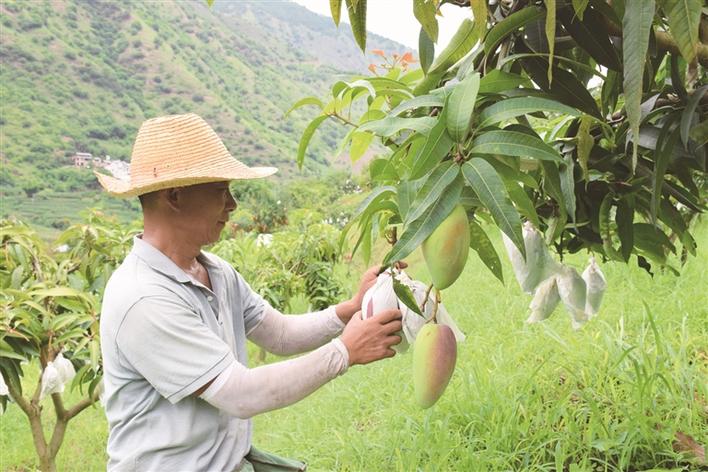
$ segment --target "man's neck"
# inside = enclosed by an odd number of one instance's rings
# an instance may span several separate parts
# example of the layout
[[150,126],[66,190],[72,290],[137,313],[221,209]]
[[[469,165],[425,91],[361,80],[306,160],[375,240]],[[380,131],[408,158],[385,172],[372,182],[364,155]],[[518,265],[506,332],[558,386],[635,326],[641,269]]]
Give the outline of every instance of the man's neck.
[[178,231],[174,228],[166,227],[152,227],[146,224],[143,232],[142,239],[157,249],[174,262],[179,267],[188,273],[192,273],[199,264],[197,257],[200,253],[201,247],[193,243],[187,235],[180,235]]

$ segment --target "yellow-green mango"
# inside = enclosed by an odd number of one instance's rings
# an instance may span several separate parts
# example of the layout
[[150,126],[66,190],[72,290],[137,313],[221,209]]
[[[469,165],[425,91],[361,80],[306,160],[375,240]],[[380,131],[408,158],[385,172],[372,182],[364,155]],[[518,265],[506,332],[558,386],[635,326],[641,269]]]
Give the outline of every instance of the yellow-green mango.
[[429,408],[440,398],[449,382],[455,367],[457,352],[456,340],[452,329],[445,325],[428,323],[420,330],[415,340],[413,356],[413,377],[416,402],[423,408]]
[[457,205],[448,216],[431,234],[422,244],[423,255],[435,287],[442,290],[450,286],[459,276],[463,270],[468,257],[470,238],[469,221],[463,205]]

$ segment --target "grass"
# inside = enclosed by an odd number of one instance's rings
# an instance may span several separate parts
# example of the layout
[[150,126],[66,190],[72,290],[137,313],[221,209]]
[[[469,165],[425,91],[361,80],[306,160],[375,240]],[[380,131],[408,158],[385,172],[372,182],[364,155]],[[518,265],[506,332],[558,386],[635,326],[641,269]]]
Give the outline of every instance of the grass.
[[[656,469],[699,470],[699,466],[673,451],[672,440],[678,430],[704,443],[708,437],[708,297],[703,287],[708,274],[708,225],[703,224],[695,234],[700,246],[698,257],[689,260],[679,277],[659,272],[652,278],[640,268],[614,263],[601,264],[609,283],[600,315],[578,331],[571,330],[569,317],[561,307],[545,323],[524,325],[529,297],[521,293],[504,256],[505,285],[498,283],[473,254],[461,278],[442,294],[446,306],[468,337],[458,348],[457,369],[443,397],[431,408],[423,411],[414,404],[411,376],[411,352],[367,366],[358,366],[296,405],[256,417],[254,443],[262,449],[307,460],[312,471],[510,470],[627,471]],[[104,470],[106,423],[100,408],[88,409],[71,423],[59,459],[60,470]],[[13,404],[0,419],[0,470],[30,470],[36,465],[27,422]],[[424,280],[428,276],[418,253],[409,259],[411,275]],[[579,269],[585,267],[586,255],[574,255],[565,261]]]

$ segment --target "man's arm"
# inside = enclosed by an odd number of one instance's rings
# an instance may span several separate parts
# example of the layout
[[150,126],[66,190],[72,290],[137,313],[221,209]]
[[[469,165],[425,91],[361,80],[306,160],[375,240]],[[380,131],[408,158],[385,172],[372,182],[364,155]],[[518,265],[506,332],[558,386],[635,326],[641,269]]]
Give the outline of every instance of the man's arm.
[[232,415],[242,418],[247,418],[260,413],[287,406],[302,399],[347,369],[349,365],[364,364],[392,356],[396,353],[390,347],[400,341],[400,337],[393,334],[401,328],[400,310],[387,310],[365,321],[355,316],[345,329],[341,337],[303,356],[285,361],[250,369],[237,362],[233,363],[214,379],[198,390],[201,397],[214,406]]

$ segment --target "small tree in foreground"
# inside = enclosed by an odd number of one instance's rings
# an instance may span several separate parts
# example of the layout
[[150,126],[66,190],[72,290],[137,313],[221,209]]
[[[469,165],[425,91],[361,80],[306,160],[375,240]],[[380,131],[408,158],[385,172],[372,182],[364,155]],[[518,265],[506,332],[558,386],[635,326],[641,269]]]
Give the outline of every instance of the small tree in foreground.
[[[55,459],[62,443],[68,422],[98,399],[102,375],[99,339],[99,320],[100,298],[110,274],[124,257],[132,231],[123,229],[96,213],[90,217],[88,223],[70,227],[49,247],[32,229],[16,221],[0,220],[0,373],[9,393],[9,397],[27,415],[41,471],[56,471]],[[56,420],[51,436],[46,438],[42,423],[42,398],[51,396]],[[32,391],[24,391],[22,382],[27,364],[38,364],[41,377]],[[63,394],[65,385],[72,389],[78,388],[85,396],[72,406],[65,405]],[[7,405],[8,396],[0,396],[3,410]]]

